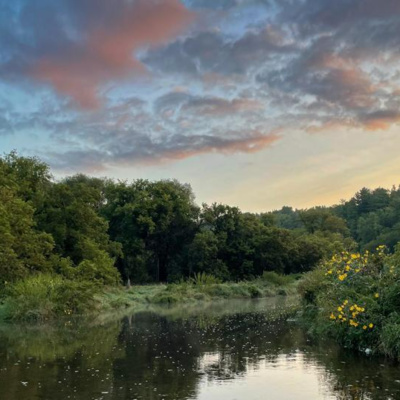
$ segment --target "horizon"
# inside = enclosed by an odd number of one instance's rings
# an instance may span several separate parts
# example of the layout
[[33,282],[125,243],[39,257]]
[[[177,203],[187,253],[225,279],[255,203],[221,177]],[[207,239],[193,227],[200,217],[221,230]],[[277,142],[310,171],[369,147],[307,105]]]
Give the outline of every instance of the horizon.
[[56,178],[79,173],[122,180],[145,179],[176,179],[180,182],[189,182],[199,204],[216,202],[236,206],[247,212],[267,212],[286,205],[296,208],[333,205],[350,198],[361,188],[389,188],[400,183],[400,71],[398,67],[400,52],[396,38],[400,33],[400,1],[308,0],[294,2],[287,0],[134,0],[68,0],[0,1],[0,151],[6,153],[14,149],[23,156],[36,156],[49,164]]

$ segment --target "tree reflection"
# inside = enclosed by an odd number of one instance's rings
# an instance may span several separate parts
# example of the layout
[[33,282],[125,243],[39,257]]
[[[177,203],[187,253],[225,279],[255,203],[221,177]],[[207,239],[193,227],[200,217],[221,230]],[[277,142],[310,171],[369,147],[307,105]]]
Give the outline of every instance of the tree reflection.
[[291,308],[291,303],[283,304],[269,301],[247,302],[242,301],[199,306],[144,310],[129,316],[103,321],[66,320],[62,324],[42,327],[26,326],[4,326],[0,328],[0,397],[9,400],[40,399],[195,399],[201,389],[201,383],[233,380],[240,377],[244,380],[250,371],[266,368],[279,368],[283,360],[300,360],[304,368],[314,368],[323,386],[335,397],[341,399],[382,399],[399,398],[398,370],[396,365],[389,364],[382,360],[369,358],[342,350],[332,343],[312,343],[296,325],[286,321],[286,311]]

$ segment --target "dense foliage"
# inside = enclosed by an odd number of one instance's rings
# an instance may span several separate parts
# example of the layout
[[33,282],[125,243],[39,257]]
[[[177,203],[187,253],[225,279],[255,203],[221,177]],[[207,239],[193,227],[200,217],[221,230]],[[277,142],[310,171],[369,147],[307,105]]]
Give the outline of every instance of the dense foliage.
[[345,235],[349,234],[357,243],[361,251],[368,250],[372,252],[380,245],[384,245],[392,251],[397,243],[400,242],[400,186],[390,190],[379,188],[372,190],[363,188],[348,201],[342,201],[341,204],[330,207],[317,207],[307,210],[295,210],[290,207],[284,207],[280,210],[267,214],[279,227],[296,230],[306,230],[311,233],[317,230],[326,233],[336,232]]
[[376,248],[376,252],[372,255],[368,250],[363,253],[350,253],[344,252],[323,263],[314,270],[306,275],[300,285],[300,289],[305,305],[305,316],[308,323],[312,322],[313,331],[320,334],[333,336],[347,347],[354,348],[368,352],[380,352],[400,359],[400,246],[396,246],[395,254],[389,255],[385,246],[381,245]]
[[[392,247],[397,240],[400,211],[400,191],[395,189],[390,192],[379,189],[371,192],[364,189],[348,202],[332,208],[317,207],[309,210],[296,210],[286,207],[279,211],[259,215],[241,212],[238,208],[216,203],[199,207],[196,203],[190,186],[173,180],[124,182],[90,177],[80,174],[57,181],[53,179],[47,165],[36,158],[23,157],[11,152],[0,159],[0,287],[39,273],[54,274],[71,281],[90,281],[94,286],[111,285],[124,281],[129,283],[172,282],[190,278],[200,273],[211,275],[222,281],[237,281],[262,276],[265,271],[273,271],[282,274],[297,273],[311,270],[322,260],[331,257],[334,253],[368,246],[378,240]],[[369,220],[376,220],[373,233]]]

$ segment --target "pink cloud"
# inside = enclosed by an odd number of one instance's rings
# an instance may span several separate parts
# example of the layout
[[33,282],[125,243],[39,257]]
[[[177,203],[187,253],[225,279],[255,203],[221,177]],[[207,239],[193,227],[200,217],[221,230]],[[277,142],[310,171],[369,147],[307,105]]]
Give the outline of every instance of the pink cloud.
[[180,33],[193,20],[193,13],[187,10],[179,0],[139,0],[133,4],[122,8],[118,18],[114,18],[103,26],[91,26],[86,33],[84,42],[71,44],[69,48],[64,49],[59,53],[43,57],[36,62],[31,71],[31,75],[40,80],[51,84],[57,91],[70,97],[83,108],[97,108],[101,101],[98,94],[98,90],[101,85],[111,80],[125,77],[133,72],[142,73],[146,70],[133,53],[144,46],[155,46],[166,42]]
[[258,131],[254,131],[249,133],[244,137],[235,138],[222,140],[222,141],[213,140],[214,143],[208,144],[191,149],[190,148],[179,150],[173,150],[165,151],[161,154],[159,159],[146,160],[142,160],[142,163],[147,164],[152,164],[165,161],[180,160],[199,155],[211,153],[229,154],[242,153],[256,153],[270,146],[281,138],[277,132],[266,134]]
[[400,121],[400,112],[396,110],[381,110],[367,115],[361,120],[367,130],[386,130],[390,128],[394,124],[398,124]]
[[325,53],[312,60],[311,67],[315,68],[323,74],[321,80],[324,86],[323,96],[329,101],[340,104],[350,108],[359,108],[372,107],[376,105],[375,95],[378,89],[372,82],[370,78],[360,67],[356,62],[351,59],[342,57],[336,54],[329,53]]
[[111,166],[124,165],[122,166],[140,165],[147,166],[165,164],[170,162],[177,161],[200,155],[213,153],[227,155],[241,153],[251,154],[272,146],[275,142],[281,139],[280,130],[277,129],[269,133],[253,130],[248,132],[236,133],[232,136],[221,137],[196,135],[192,136],[178,136],[169,142],[153,142],[147,141],[147,147],[138,150],[134,143],[126,144],[120,149],[114,149],[107,153],[102,150],[81,150],[67,151],[63,153],[54,152],[46,153],[47,158],[54,168],[67,172],[78,168],[87,172],[97,172],[106,170]]

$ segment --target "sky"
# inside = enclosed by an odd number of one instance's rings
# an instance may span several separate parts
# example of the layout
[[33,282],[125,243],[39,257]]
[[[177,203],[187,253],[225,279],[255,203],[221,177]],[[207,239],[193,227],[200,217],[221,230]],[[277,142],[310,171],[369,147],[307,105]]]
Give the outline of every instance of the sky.
[[121,179],[177,179],[192,186],[198,203],[222,202],[256,213],[286,206],[303,207],[333,204],[350,197],[362,187],[388,187],[400,184],[400,0],[49,0],[0,0],[0,153],[16,149],[21,155],[37,156],[49,164],[56,178],[77,173]]

